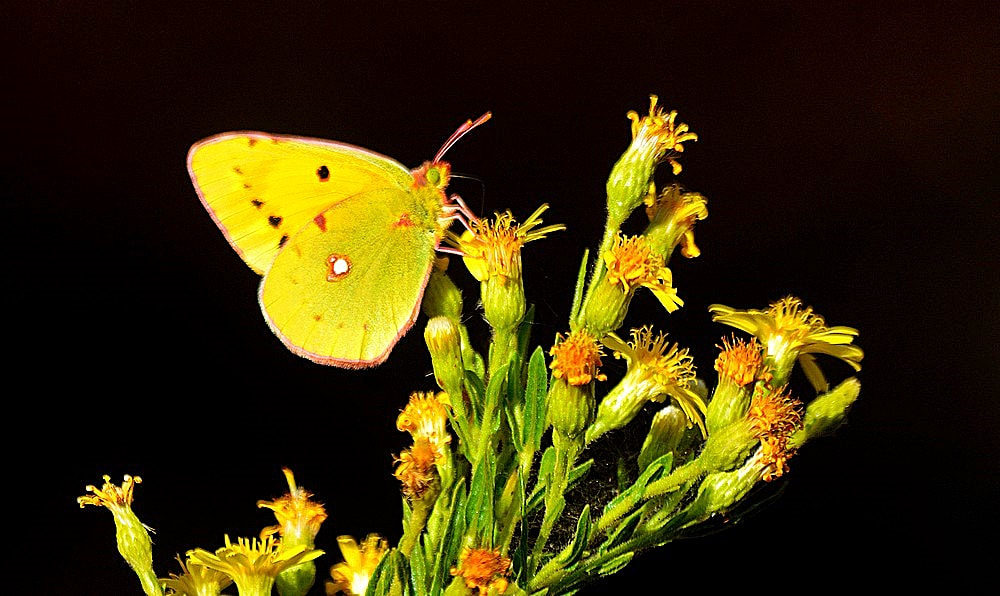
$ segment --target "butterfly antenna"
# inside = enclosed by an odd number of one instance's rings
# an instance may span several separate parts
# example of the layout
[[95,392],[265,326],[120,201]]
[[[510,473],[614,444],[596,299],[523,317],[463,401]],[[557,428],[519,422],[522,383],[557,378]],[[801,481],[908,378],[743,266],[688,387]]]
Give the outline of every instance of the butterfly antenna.
[[474,121],[468,120],[459,127],[446,141],[439,150],[434,159],[434,163],[440,162],[446,152],[461,138],[467,133],[473,129],[489,120],[492,116],[491,112],[487,112]]
[[482,211],[485,205],[485,197],[486,187],[484,182],[481,178],[474,176],[469,176],[455,173],[451,173],[450,177],[452,180],[457,179],[468,180],[477,182],[481,190],[479,194],[480,201],[480,212]]

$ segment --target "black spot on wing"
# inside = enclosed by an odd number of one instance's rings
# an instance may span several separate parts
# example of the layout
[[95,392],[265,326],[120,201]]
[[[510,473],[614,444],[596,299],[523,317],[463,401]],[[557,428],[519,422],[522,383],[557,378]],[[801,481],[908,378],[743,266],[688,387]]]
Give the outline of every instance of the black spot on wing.
[[287,234],[283,234],[279,240],[278,245],[279,248],[283,247],[287,242],[289,240],[289,236]]
[[254,198],[250,201],[252,205],[259,210],[264,205],[264,201],[258,198]]
[[330,171],[326,165],[322,165],[317,169],[316,173],[320,181],[323,182],[328,181],[330,177]]
[[281,225],[282,221],[282,217],[273,215],[268,217],[268,222],[272,227],[277,228]]

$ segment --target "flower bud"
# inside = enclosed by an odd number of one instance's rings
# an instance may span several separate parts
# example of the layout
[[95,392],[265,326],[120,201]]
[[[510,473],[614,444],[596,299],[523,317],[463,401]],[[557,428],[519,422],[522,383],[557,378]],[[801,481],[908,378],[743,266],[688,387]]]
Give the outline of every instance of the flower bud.
[[446,316],[438,316],[430,319],[425,329],[424,338],[431,356],[434,373],[439,386],[450,395],[461,396],[464,378],[464,367],[462,358],[461,335],[460,325],[457,320]]
[[574,439],[580,436],[590,425],[593,420],[596,407],[596,399],[594,393],[594,383],[574,385],[561,378],[555,378],[551,383],[548,395],[548,413],[549,421],[555,430],[561,433],[568,439]]
[[609,221],[616,229],[642,203],[648,192],[657,166],[664,161],[670,162],[675,175],[680,172],[681,166],[675,159],[683,150],[683,142],[697,139],[697,135],[689,132],[686,124],[675,125],[676,111],[667,112],[656,106],[657,98],[654,94],[650,99],[649,115],[640,118],[636,112],[630,112],[626,115],[632,122],[632,142],[614,166],[607,182],[608,209]]
[[646,211],[650,222],[643,234],[649,241],[654,250],[668,260],[676,247],[680,244],[682,257],[691,258],[700,256],[700,250],[694,242],[694,226],[696,221],[705,219],[708,215],[706,198],[698,193],[684,192],[679,184],[670,184],[658,196],[654,194],[646,198]]
[[422,302],[422,310],[429,318],[444,316],[460,320],[462,313],[463,304],[461,292],[454,283],[447,275],[448,258],[441,258],[436,261],[425,290]]
[[139,476],[124,475],[124,481],[120,487],[111,483],[109,475],[103,475],[104,483],[101,489],[89,484],[85,489],[91,494],[82,496],[77,499],[81,509],[87,505],[104,506],[112,513],[116,528],[116,541],[119,552],[138,577],[146,593],[151,594],[160,592],[158,580],[153,570],[152,551],[152,544],[147,527],[140,521],[131,508],[134,486],[143,482]]
[[640,473],[651,463],[655,461],[660,457],[676,450],[687,429],[687,417],[677,406],[668,405],[657,412],[654,416],[637,460]]
[[860,382],[852,376],[832,390],[817,397],[806,406],[803,422],[803,428],[794,433],[790,440],[790,444],[797,448],[809,440],[832,433],[843,424],[850,408],[859,396],[860,390]]

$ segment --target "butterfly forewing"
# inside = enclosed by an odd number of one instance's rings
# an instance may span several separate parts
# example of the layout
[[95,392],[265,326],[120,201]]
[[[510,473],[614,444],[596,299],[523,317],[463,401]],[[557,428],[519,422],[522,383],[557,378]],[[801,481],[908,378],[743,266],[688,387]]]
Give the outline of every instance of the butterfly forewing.
[[194,145],[188,154],[188,170],[203,203],[234,248],[254,271],[264,275],[280,250],[293,234],[326,209],[350,197],[381,188],[406,189],[412,184],[412,176],[406,168],[392,159],[354,146],[317,139],[252,132],[234,132],[213,136]]
[[317,362],[347,367],[373,366],[383,361],[399,338],[411,327],[417,316],[422,295],[433,263],[436,244],[434,229],[413,225],[409,214],[415,203],[412,193],[395,189],[383,189],[364,193],[340,202],[311,219],[290,240],[274,260],[261,285],[260,302],[271,328],[293,352]]

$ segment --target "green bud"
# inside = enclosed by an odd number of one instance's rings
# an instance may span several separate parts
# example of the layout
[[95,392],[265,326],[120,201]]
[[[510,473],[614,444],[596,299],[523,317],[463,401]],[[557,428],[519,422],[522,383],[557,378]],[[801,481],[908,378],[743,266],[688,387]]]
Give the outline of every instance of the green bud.
[[461,398],[464,378],[464,367],[462,357],[462,337],[460,326],[456,319],[446,316],[437,316],[430,319],[425,328],[424,336],[432,361],[435,377],[440,387],[454,398]]
[[699,487],[697,495],[695,499],[686,511],[689,520],[688,525],[704,519],[717,512],[724,511],[728,509],[745,497],[753,486],[762,479],[764,468],[755,459],[751,459],[738,469],[730,471],[709,473],[704,479]]
[[854,376],[844,381],[832,390],[819,396],[807,405],[803,422],[803,428],[793,434],[790,440],[790,445],[796,449],[807,441],[823,435],[831,434],[845,421],[848,411],[860,394],[860,383]]
[[582,326],[597,337],[602,337],[608,333],[619,329],[623,323],[628,311],[631,295],[626,293],[619,284],[608,283],[606,279],[601,279],[592,285],[592,293],[588,297],[582,317]]
[[641,410],[648,401],[661,401],[666,398],[666,394],[660,392],[656,384],[643,378],[642,372],[638,372],[640,367],[631,367],[622,380],[601,400],[594,423],[587,431],[587,443],[591,442],[607,432],[621,428],[630,422]]
[[278,574],[275,583],[280,596],[305,596],[314,584],[316,573],[316,567],[314,561],[310,561],[293,566],[287,569]]
[[711,434],[742,419],[750,406],[753,384],[741,387],[724,376],[720,375],[719,381],[716,387],[712,398],[707,405],[705,422],[708,432]]
[[677,406],[669,405],[660,410],[655,414],[638,457],[638,465],[640,473],[651,463],[666,454],[676,450],[687,429],[687,417]]
[[520,276],[514,277],[491,276],[481,283],[481,298],[485,318],[493,328],[508,331],[516,329],[523,319],[526,309],[526,302],[522,280]]
[[548,395],[548,412],[549,420],[553,427],[569,439],[574,439],[580,436],[592,422],[596,406],[593,381],[582,385],[571,385],[562,378],[555,378],[551,383]]
[[696,461],[698,466],[702,471],[709,472],[720,470],[728,470],[742,463],[752,449],[758,442],[750,423],[745,420],[740,420],[709,435]]
[[657,163],[657,157],[654,145],[637,143],[633,142],[613,167],[606,185],[609,221],[614,222],[617,228],[643,201],[649,189]]
[[422,302],[423,312],[430,318],[438,316],[446,316],[457,320],[461,319],[463,304],[461,292],[446,273],[446,261],[444,266],[435,265],[427,284]]

